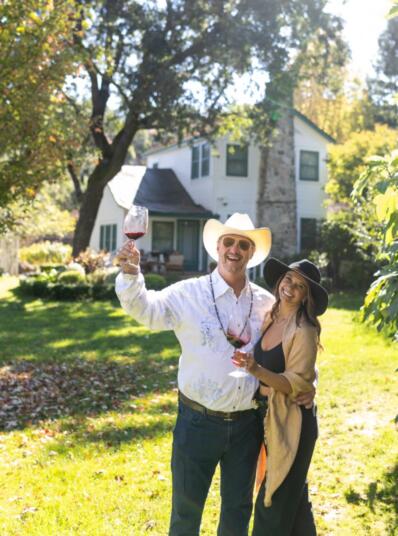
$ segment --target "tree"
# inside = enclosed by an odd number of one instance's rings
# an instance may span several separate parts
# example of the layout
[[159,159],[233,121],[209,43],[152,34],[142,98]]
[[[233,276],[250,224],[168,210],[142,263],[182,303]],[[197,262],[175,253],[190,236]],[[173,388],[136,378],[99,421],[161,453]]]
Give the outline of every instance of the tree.
[[373,155],[383,156],[388,152],[397,147],[397,131],[394,130],[384,125],[376,125],[375,130],[352,133],[345,143],[329,147],[329,159],[328,164],[329,178],[326,187],[326,191],[333,203],[344,203],[350,206],[351,202],[350,195],[355,182],[367,167],[367,159]]
[[74,71],[77,60],[72,44],[73,34],[76,28],[74,16],[74,2],[70,0],[27,0],[21,3],[6,0],[0,4],[0,20],[3,27],[0,33],[0,61],[1,65],[0,90],[0,122],[2,126],[0,133],[0,208],[0,228],[6,226],[13,218],[11,210],[7,209],[11,202],[22,199],[33,200],[42,182],[56,179],[63,174],[63,158],[65,147],[79,144],[79,132],[74,130],[72,137],[70,130],[66,129],[63,114],[63,100],[62,89],[66,75]]
[[376,76],[368,80],[369,93],[371,98],[374,109],[375,119],[378,122],[387,124],[394,128],[398,128],[398,105],[394,96],[398,93],[398,57],[397,53],[398,47],[398,17],[389,19],[386,30],[382,33],[379,39],[379,52],[375,67]]
[[376,275],[377,277],[368,290],[363,307],[364,318],[371,321],[379,330],[384,330],[398,340],[398,151],[393,151],[390,155],[383,157],[373,157],[369,162],[367,168],[356,183],[353,192],[353,198],[360,207],[371,204],[381,228],[382,236],[381,247],[376,259],[379,263],[380,268]]
[[[74,255],[87,246],[105,185],[120,169],[125,160],[128,149],[138,130],[155,128],[159,132],[171,130],[180,138],[187,133],[194,134],[211,133],[226,103],[225,91],[231,84],[235,74],[250,71],[255,62],[275,80],[292,66],[291,57],[295,58],[297,65],[302,61],[302,53],[315,32],[325,44],[336,28],[336,19],[323,13],[324,0],[287,1],[237,0],[227,3],[219,0],[190,2],[168,0],[163,6],[157,2],[144,2],[115,0],[86,2],[82,5],[94,13],[91,24],[79,42],[86,55],[85,67],[90,81],[92,105],[90,130],[100,157],[88,180],[75,233]],[[123,125],[114,137],[110,138],[104,127],[112,91],[120,100],[118,112],[123,116]]]
[[364,130],[371,130],[374,126],[373,108],[367,90],[359,79],[354,79],[350,84],[346,79],[345,69],[336,69],[332,67],[332,71],[335,71],[335,79],[333,84],[326,87],[313,77],[301,80],[295,92],[294,101],[296,108],[323,130],[333,137],[339,143],[345,142],[353,132],[360,132]]
[[[117,173],[125,161],[132,142],[139,131],[154,129],[160,134],[170,132],[179,139],[186,135],[211,134],[217,128],[219,115],[227,105],[226,90],[232,83],[236,74],[253,71],[253,65],[267,72],[271,81],[267,93],[280,99],[291,92],[290,84],[307,60],[322,56],[326,65],[329,46],[341,29],[341,20],[324,13],[325,0],[234,0],[228,3],[220,0],[167,0],[163,3],[153,0],[68,0],[66,9],[61,9],[66,26],[49,25],[41,10],[54,16],[52,0],[31,0],[27,3],[33,13],[40,12],[41,27],[48,40],[54,39],[61,48],[52,60],[59,66],[59,75],[44,92],[50,99],[44,98],[38,85],[36,92],[40,97],[37,118],[46,117],[45,125],[54,129],[51,112],[63,109],[55,134],[43,128],[43,144],[38,145],[36,172],[30,174],[41,179],[26,179],[28,171],[8,180],[11,192],[5,203],[19,189],[22,196],[34,195],[43,177],[56,177],[62,168],[67,168],[73,180],[81,206],[74,239],[74,255],[84,249],[88,244],[105,186]],[[71,80],[59,90],[62,77],[70,66],[76,67],[79,60],[83,66],[90,95],[90,119],[87,131],[83,133],[86,122],[85,106],[77,96],[83,82],[76,84],[77,91],[70,90]],[[41,35],[20,36],[19,43],[26,57],[30,45],[39,41]],[[65,147],[64,153],[50,151],[52,167],[47,165],[44,141],[52,143],[51,149]],[[109,126],[109,118],[115,112],[122,125],[114,133]],[[67,130],[65,121],[68,105],[76,116]],[[14,152],[21,154],[28,138],[21,135]],[[16,9],[5,17],[8,25],[15,19],[18,28],[18,13]],[[28,63],[23,75],[39,72],[37,65]],[[92,166],[84,164],[81,146],[93,160]],[[15,93],[24,105],[28,100],[28,93],[19,93],[17,84]],[[86,175],[86,181],[81,181],[81,166],[91,170]],[[71,56],[67,63],[56,61],[68,52]],[[94,146],[86,145],[88,131]],[[30,10],[25,10],[24,17],[30,17]],[[82,77],[82,72],[76,72],[75,78]],[[79,128],[74,138],[69,135]]]
[[[74,240],[74,255],[87,246],[105,185],[114,177],[124,163],[129,148],[137,132],[142,129],[173,130],[181,137],[187,131],[199,133],[212,126],[223,104],[222,98],[235,73],[249,70],[253,57],[261,54],[264,66],[275,57],[275,46],[281,47],[285,40],[278,32],[277,18],[282,11],[277,2],[226,2],[215,1],[179,2],[170,0],[163,5],[156,2],[144,2],[115,0],[86,2],[83,7],[92,9],[94,14],[91,25],[80,42],[86,56],[85,66],[90,82],[92,108],[90,130],[99,155],[98,162],[88,180],[81,207]],[[105,130],[105,119],[109,109],[109,100],[112,92],[117,96],[119,104],[118,113],[123,117],[121,129],[111,138]],[[88,11],[82,11],[83,19]]]

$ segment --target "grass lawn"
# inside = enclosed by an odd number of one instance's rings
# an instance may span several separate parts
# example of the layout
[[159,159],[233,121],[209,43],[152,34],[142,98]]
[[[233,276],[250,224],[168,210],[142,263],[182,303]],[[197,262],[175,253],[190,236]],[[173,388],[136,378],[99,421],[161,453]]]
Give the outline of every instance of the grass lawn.
[[[124,314],[116,302],[59,303],[17,299],[10,290],[17,280],[2,277],[0,284],[0,534],[17,536],[104,535],[165,536],[167,532],[171,489],[169,465],[172,429],[176,411],[176,378],[179,350],[174,334],[162,332],[151,333]],[[398,448],[394,419],[397,412],[397,379],[398,347],[356,321],[357,297],[335,296],[323,320],[323,342],[325,349],[319,359],[320,380],[317,395],[320,420],[320,435],[310,474],[310,489],[320,536],[396,535]],[[215,536],[219,505],[217,477],[212,487],[203,522],[202,536]]]

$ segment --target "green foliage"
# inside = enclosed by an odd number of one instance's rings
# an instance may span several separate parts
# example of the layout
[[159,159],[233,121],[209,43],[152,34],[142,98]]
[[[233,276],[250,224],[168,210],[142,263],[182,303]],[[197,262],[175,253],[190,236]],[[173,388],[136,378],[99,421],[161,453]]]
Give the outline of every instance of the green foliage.
[[329,179],[326,186],[326,191],[332,201],[338,203],[350,203],[350,196],[354,183],[367,168],[366,160],[373,155],[383,155],[397,147],[397,132],[384,125],[376,125],[375,130],[353,133],[344,144],[329,146],[329,158],[328,165]]
[[378,56],[375,65],[375,76],[368,80],[369,93],[372,101],[376,121],[384,123],[394,128],[398,128],[398,105],[394,98],[398,91],[398,60],[396,52],[398,45],[398,18],[394,17],[394,9],[392,7],[386,29],[381,35],[378,42],[379,46]]
[[374,129],[374,115],[371,101],[362,81],[355,79],[350,83],[346,78],[346,68],[337,68],[332,65],[331,69],[335,77],[334,83],[326,86],[318,82],[313,75],[300,81],[295,91],[294,99],[295,107],[324,131],[333,137],[340,144],[346,141],[353,132],[359,132]]
[[165,277],[161,275],[149,273],[144,275],[146,287],[151,290],[160,290],[166,287],[167,285],[167,281]]
[[[332,219],[323,221],[320,227],[320,246],[330,263],[329,272],[332,279],[332,284],[333,288],[341,288],[362,290],[366,289],[370,282],[376,267],[372,260],[373,253],[371,249],[362,245],[359,240],[354,228],[351,215],[347,212],[341,212]],[[329,287],[331,282],[326,282]]]
[[0,81],[0,122],[2,126],[0,134],[0,210],[0,228],[8,225],[16,218],[9,204],[19,200],[34,200],[42,181],[55,181],[64,173],[64,149],[80,144],[78,129],[70,130],[64,120],[63,109],[65,102],[63,91],[65,77],[76,70],[78,58],[77,50],[72,46],[74,33],[76,29],[76,2],[72,0],[59,1],[39,0],[28,0],[21,2],[5,1],[0,3],[0,18],[2,25],[0,36],[0,63],[2,67]]
[[58,278],[58,282],[60,283],[67,284],[76,284],[85,283],[86,281],[86,276],[83,274],[77,271],[73,270],[67,270],[59,274]]
[[19,251],[19,260],[37,266],[44,264],[67,264],[71,259],[71,254],[72,250],[71,246],[58,242],[43,241],[45,242],[41,242],[35,243],[29,246],[21,248]]
[[377,278],[372,284],[366,296],[363,308],[364,318],[374,324],[380,330],[384,330],[398,339],[398,150],[385,157],[374,157],[368,163],[368,167],[356,183],[352,194],[355,201],[361,206],[370,204],[374,206],[376,217],[381,225],[383,239],[381,248],[376,257],[380,267]]
[[105,252],[97,252],[91,248],[87,248],[87,249],[83,251],[76,257],[75,261],[79,264],[84,268],[86,274],[90,274],[100,269],[104,268],[106,262],[109,258],[109,254]]

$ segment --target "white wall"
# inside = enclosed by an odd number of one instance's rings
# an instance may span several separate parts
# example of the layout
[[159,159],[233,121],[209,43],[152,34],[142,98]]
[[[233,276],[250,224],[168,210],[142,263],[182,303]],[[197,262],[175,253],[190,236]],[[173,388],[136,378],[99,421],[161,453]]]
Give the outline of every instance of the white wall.
[[[191,147],[187,145],[179,147],[171,147],[148,156],[147,164],[150,169],[156,163],[159,168],[172,168],[180,181],[191,196],[195,203],[199,203],[219,216],[223,222],[229,215],[235,212],[248,212],[254,221],[256,212],[255,208],[257,195],[258,179],[259,153],[258,149],[252,143],[249,148],[248,177],[234,177],[226,175],[226,150],[228,141],[228,137],[222,137],[211,147],[210,168],[209,176],[191,179]],[[203,144],[204,140],[199,140],[197,144]]]
[[89,246],[97,251],[100,249],[100,226],[104,225],[117,224],[117,248],[119,248],[125,239],[125,238],[122,232],[122,226],[125,214],[125,210],[118,205],[115,202],[108,186],[106,186],[104,190],[103,198],[102,198],[94,227],[91,237]]
[[[295,143],[295,158],[296,174],[297,196],[297,215],[298,245],[301,243],[299,239],[301,235],[300,224],[300,218],[310,218],[321,219],[326,217],[326,209],[324,205],[326,200],[325,187],[327,180],[327,150],[328,142],[325,137],[312,128],[300,118],[295,116],[294,119]],[[303,181],[299,179],[300,163],[300,150],[315,151],[319,153],[319,181]]]
[[[254,222],[256,217],[256,202],[258,194],[258,188],[260,157],[260,152],[257,146],[250,144],[248,162],[248,177],[231,177],[226,175],[226,149],[228,141],[228,136],[218,139],[211,151],[209,176],[191,180],[191,147],[185,144],[180,147],[174,146],[148,156],[148,167],[152,167],[155,162],[159,168],[172,168],[179,179],[196,203],[200,203],[207,209],[220,216],[220,220],[224,221],[231,214],[235,212],[244,212],[249,214]],[[328,140],[299,117],[294,116],[295,170],[297,193],[297,219],[298,239],[300,235],[300,218],[313,218],[320,219],[326,217],[326,211],[324,203],[326,197],[324,189],[327,178],[327,169],[326,165]],[[319,181],[315,182],[299,180],[299,159],[301,150],[315,151],[319,153]],[[198,140],[198,145],[204,141]]]

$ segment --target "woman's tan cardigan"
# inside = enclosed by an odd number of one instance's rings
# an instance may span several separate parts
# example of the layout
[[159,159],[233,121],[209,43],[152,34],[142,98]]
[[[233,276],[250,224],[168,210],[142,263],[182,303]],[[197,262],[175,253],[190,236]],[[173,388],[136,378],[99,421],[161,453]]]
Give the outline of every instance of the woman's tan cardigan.
[[[282,345],[285,358],[285,370],[282,374],[290,383],[292,392],[288,395],[270,388],[270,394],[268,398],[268,410],[264,421],[265,437],[267,448],[267,465],[265,491],[265,506],[270,506],[273,494],[285,479],[295,459],[298,447],[301,432],[302,416],[300,408],[294,401],[298,393],[311,391],[315,377],[315,366],[318,344],[318,336],[315,327],[302,319],[299,326],[296,325],[296,315],[293,315],[289,320],[283,332],[282,339]],[[264,330],[268,327],[272,321],[268,314],[264,323]]]

